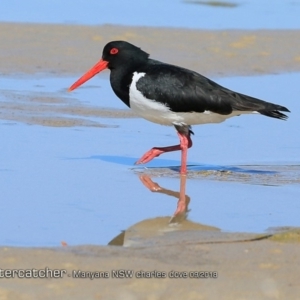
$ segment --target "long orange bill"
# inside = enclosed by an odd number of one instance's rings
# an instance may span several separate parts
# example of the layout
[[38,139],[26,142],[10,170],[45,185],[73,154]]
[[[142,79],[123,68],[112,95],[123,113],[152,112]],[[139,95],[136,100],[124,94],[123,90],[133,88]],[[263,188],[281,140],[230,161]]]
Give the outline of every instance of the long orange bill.
[[69,91],[71,91],[75,89],[93,77],[100,72],[107,68],[108,62],[102,59],[88,71],[71,86],[68,90]]

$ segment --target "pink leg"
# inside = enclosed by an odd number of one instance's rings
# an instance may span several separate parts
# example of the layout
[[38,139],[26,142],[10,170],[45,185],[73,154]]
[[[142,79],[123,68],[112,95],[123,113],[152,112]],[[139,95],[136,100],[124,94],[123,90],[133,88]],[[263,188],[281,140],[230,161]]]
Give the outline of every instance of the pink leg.
[[180,139],[181,157],[181,167],[180,174],[182,175],[186,175],[187,171],[187,149],[191,147],[192,145],[189,146],[189,139],[191,142],[190,136],[187,137],[187,136],[178,132],[179,139]]
[[186,173],[187,153],[188,148],[192,147],[192,141],[189,134],[187,135],[177,132],[178,135],[180,140],[180,144],[178,145],[171,146],[165,147],[155,147],[151,149],[142,156],[135,164],[143,164],[147,163],[153,159],[153,158],[157,157],[162,154],[168,152],[181,150],[181,169],[180,173],[183,175],[187,174]]

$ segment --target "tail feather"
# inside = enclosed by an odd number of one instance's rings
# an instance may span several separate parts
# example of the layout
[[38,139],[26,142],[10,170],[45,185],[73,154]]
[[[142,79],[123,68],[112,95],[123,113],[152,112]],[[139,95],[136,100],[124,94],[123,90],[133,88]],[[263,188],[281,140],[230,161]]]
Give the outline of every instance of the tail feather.
[[275,118],[279,119],[284,120],[288,119],[288,116],[279,111],[290,112],[287,108],[282,106],[270,103],[267,103],[270,105],[267,105],[264,109],[258,110],[259,113],[266,116]]
[[287,120],[288,116],[280,112],[290,112],[286,107],[265,101],[249,96],[243,94],[235,93],[234,94],[235,101],[233,103],[233,108],[237,110],[254,111],[256,111],[261,114],[266,116],[283,120]]

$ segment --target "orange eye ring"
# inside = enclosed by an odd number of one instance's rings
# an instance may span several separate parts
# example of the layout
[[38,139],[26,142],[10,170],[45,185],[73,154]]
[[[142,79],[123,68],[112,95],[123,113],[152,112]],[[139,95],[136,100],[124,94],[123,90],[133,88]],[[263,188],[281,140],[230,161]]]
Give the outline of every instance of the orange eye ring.
[[117,54],[119,50],[117,48],[113,48],[110,50],[110,54],[114,55]]

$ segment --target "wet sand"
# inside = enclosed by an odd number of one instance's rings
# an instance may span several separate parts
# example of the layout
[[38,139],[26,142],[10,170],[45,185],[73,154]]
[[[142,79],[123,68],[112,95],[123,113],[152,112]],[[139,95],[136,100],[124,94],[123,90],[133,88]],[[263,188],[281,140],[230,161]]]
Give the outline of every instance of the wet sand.
[[[1,256],[0,261],[2,269],[37,269],[66,270],[62,278],[42,279],[1,279],[0,296],[4,299],[141,299],[259,299],[298,299],[300,290],[298,278],[299,264],[299,231],[298,242],[279,242],[266,239],[254,241],[242,241],[234,242],[234,234],[229,238],[222,238],[222,234],[214,236],[214,241],[210,242],[211,237],[203,238],[200,231],[195,232],[184,232],[163,240],[153,239],[152,246],[131,248],[88,246],[73,247],[62,249],[44,249],[0,248]],[[74,272],[79,270],[89,272],[108,272],[110,278],[73,278]],[[136,278],[138,271],[154,271],[166,273],[166,278],[159,278],[155,275],[151,278]],[[121,270],[135,271],[133,278],[113,278],[112,271]],[[206,274],[207,278],[191,278],[193,271],[200,272],[217,272],[217,278],[211,278]],[[178,271],[184,277],[187,272],[187,278],[172,278],[172,271]]]
[[[90,245],[86,246],[53,248],[25,248],[1,247],[0,265],[2,270],[15,269],[52,269],[66,270],[62,278],[13,278],[0,280],[0,299],[183,299],[298,299],[300,292],[298,276],[300,270],[299,241],[299,230],[286,228],[283,232],[260,235],[221,232],[215,228],[202,228],[189,224],[187,228],[178,232],[160,235],[142,235],[138,244],[133,247],[105,246]],[[300,71],[300,31],[202,31],[178,29],[120,27],[116,26],[77,26],[16,24],[2,23],[0,27],[1,44],[0,49],[0,64],[2,74],[9,76],[20,74],[26,76],[38,73],[55,77],[80,74],[100,58],[103,45],[110,40],[121,39],[131,41],[151,53],[152,57],[191,68],[207,76],[247,75]],[[126,111],[96,110],[72,103],[63,98],[40,97],[34,100],[33,96],[20,99],[14,93],[7,93],[1,104],[1,119],[17,121],[48,126],[106,126],[98,123],[88,122],[83,117],[93,115],[116,117],[135,117]],[[74,272],[79,270],[89,272],[108,272],[109,278],[105,279],[73,278]],[[166,278],[153,278],[159,276],[157,272],[150,278],[135,278],[140,270],[166,272]],[[134,270],[133,278],[112,278],[112,270]],[[193,271],[217,272],[217,278],[191,278]],[[171,270],[181,272],[181,277],[187,274],[187,278],[171,278]],[[126,244],[126,234],[117,238],[114,243]],[[69,115],[69,123],[66,117],[56,117],[61,113]],[[62,105],[58,107],[52,105],[58,102]],[[204,273],[208,277],[216,273]],[[300,180],[297,176],[295,184]]]
[[[296,165],[278,165],[248,166],[250,165],[243,166],[225,167],[219,166],[212,170],[212,166],[206,169],[202,166],[194,166],[190,165],[187,177],[188,179],[207,180],[220,181],[251,184],[258,185],[279,186],[287,184],[293,184],[300,185],[300,166]],[[138,174],[146,174],[151,177],[168,177],[179,178],[180,176],[177,169],[172,170],[165,168],[150,168],[145,170],[133,170]]]
[[17,24],[11,23],[0,23],[0,37],[1,41],[0,50],[1,62],[0,60],[1,73],[7,74],[24,73],[28,74],[39,73],[46,73],[58,76],[73,74],[80,74],[101,58],[103,46],[110,40],[126,40],[138,45],[156,59],[190,68],[207,76],[218,76],[264,74],[283,72],[291,72],[300,71],[300,53],[299,46],[300,30],[261,30],[247,31],[237,30],[213,31],[159,28],[133,27],[106,25],[108,26],[44,25]]
[[74,99],[63,97],[37,93],[36,94],[32,93],[28,95],[22,95],[20,98],[20,94],[13,91],[0,91],[2,98],[0,102],[1,119],[9,121],[15,121],[30,124],[55,127],[72,127],[76,126],[97,127],[112,127],[97,121],[89,120],[85,119],[88,117],[103,118],[131,118],[136,117],[129,109],[107,109],[89,106],[83,106]]

